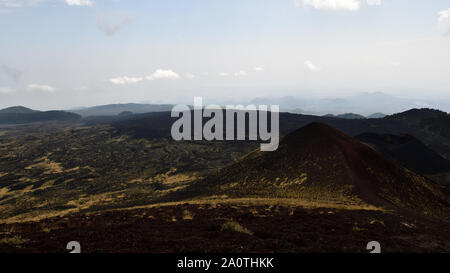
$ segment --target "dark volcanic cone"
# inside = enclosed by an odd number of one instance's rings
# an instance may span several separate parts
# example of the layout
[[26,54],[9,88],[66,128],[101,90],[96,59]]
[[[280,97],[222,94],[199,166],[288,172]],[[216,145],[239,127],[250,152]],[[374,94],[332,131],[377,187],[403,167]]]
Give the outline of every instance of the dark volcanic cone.
[[394,208],[409,208],[429,214],[437,214],[441,215],[450,209],[449,195],[447,191],[380,154],[370,147],[357,141],[333,128],[321,123],[312,123],[299,129],[283,138],[277,151],[271,152],[263,152],[256,150],[210,176],[186,189],[185,194],[190,197],[201,196],[226,195],[230,197],[287,198],[299,198],[318,203],[331,203],[343,205],[349,205],[368,204],[383,207]]

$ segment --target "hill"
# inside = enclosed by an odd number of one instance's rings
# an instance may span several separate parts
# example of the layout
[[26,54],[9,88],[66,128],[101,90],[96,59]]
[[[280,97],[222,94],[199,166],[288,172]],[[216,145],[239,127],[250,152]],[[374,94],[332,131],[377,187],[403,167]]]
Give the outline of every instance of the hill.
[[34,110],[21,106],[12,106],[14,107],[10,107],[3,109],[0,110],[0,113],[9,113],[9,114],[13,113],[17,114],[32,113],[36,112],[38,111]]
[[365,133],[355,137],[355,138],[372,146],[382,153],[401,163],[406,167],[420,174],[434,174],[450,172],[450,162],[439,155],[427,147],[426,145],[416,138],[410,135],[397,135],[385,134]]
[[[288,113],[280,113],[280,134],[285,135],[312,122],[318,122],[326,124],[339,130],[352,137],[356,136],[363,133],[370,132],[381,134],[409,134],[417,138],[434,151],[444,157],[450,160],[450,139],[438,134],[423,127],[419,126],[420,122],[414,122],[415,118],[422,120],[429,116],[428,109],[415,109],[416,114],[414,117],[407,114],[400,118],[389,116],[385,118],[375,119],[344,119],[340,118]],[[93,118],[85,119],[88,125],[99,124],[108,124],[116,128],[119,132],[128,134],[138,138],[150,138],[157,137],[170,138],[171,134],[171,126],[177,119],[170,117],[170,112],[158,112],[156,113],[149,113],[120,117],[111,117]]]
[[230,197],[299,198],[313,202],[333,202],[350,206],[372,206],[400,209],[408,208],[428,214],[447,215],[450,205],[450,201],[448,193],[440,187],[430,182],[425,178],[412,172],[379,154],[374,150],[329,126],[318,123],[312,123],[297,130],[283,138],[277,151],[273,152],[261,152],[257,150],[245,156],[234,163],[220,170],[186,189],[186,194],[193,196],[224,195]]
[[91,107],[80,109],[69,110],[69,111],[80,115],[84,117],[89,116],[114,116],[119,114],[123,112],[130,112],[140,114],[138,113],[156,112],[171,111],[174,105],[164,104],[143,104],[129,103],[127,104],[113,104],[103,105]]
[[439,110],[427,108],[418,109],[414,108],[409,110],[391,115],[386,118],[390,119],[403,120],[408,122],[408,123],[417,125],[421,123],[423,120],[431,118],[437,118],[442,116],[446,114],[445,112]]
[[363,116],[358,114],[350,113],[345,113],[343,114],[334,115],[332,114],[327,114],[322,117],[326,117],[333,118],[351,119],[363,119],[367,118]]
[[387,115],[383,113],[373,113],[375,114],[368,115],[367,118],[371,119],[375,119],[382,118],[386,117]]
[[363,116],[358,114],[350,113],[343,113],[345,114],[340,114],[335,117],[346,119],[363,119],[367,118]]
[[76,121],[81,119],[81,116],[76,114],[63,111],[40,111],[34,110],[20,106],[16,106],[0,110],[0,124],[22,124],[38,122],[49,121]]
[[[400,113],[385,117],[384,120],[391,121],[400,121],[406,124],[411,128],[416,131],[420,130],[429,132],[433,134],[441,136],[445,139],[444,142],[447,142],[450,138],[450,116],[448,113],[438,110],[426,108],[421,109],[413,109]],[[429,145],[433,143],[428,143],[424,139],[420,139]],[[448,160],[449,156],[445,155]]]
[[421,120],[420,125],[421,127],[436,133],[447,138],[450,138],[450,114],[443,113],[438,116],[424,119]]

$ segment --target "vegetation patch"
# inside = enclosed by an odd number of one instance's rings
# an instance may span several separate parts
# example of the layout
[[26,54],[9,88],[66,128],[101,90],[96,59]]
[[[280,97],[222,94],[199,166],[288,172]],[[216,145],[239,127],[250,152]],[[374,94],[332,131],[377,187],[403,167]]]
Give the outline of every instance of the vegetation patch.
[[225,223],[222,226],[221,230],[224,231],[229,231],[241,233],[251,235],[255,234],[237,222],[233,221],[229,221]]
[[16,235],[12,237],[8,237],[0,239],[0,244],[2,244],[11,245],[16,247],[19,248],[28,241],[28,240],[21,237],[17,235]]

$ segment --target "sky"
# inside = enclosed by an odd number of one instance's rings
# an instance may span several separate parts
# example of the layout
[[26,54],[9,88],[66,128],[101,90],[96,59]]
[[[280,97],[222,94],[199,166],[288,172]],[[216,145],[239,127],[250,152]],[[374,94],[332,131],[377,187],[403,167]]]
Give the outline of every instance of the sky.
[[206,101],[243,100],[259,97],[295,96],[300,98],[343,97],[362,92],[381,92],[404,98],[418,98],[450,101],[450,0],[196,0],[0,0],[0,108],[21,105],[43,110],[60,109],[115,103],[141,102],[152,103],[193,103],[193,96],[203,96]]

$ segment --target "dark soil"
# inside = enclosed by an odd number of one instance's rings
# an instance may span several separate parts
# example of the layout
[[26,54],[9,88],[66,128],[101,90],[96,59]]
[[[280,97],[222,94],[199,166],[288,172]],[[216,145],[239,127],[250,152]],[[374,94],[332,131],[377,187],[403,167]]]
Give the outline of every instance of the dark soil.
[[[4,225],[0,225],[0,239],[17,236],[25,241],[21,243],[0,243],[0,252],[68,252],[65,245],[70,241],[80,241],[81,251],[85,253],[99,252],[168,253],[178,252],[223,253],[255,252],[259,253],[350,252],[370,252],[365,248],[369,241],[380,241],[382,252],[450,252],[450,223],[434,219],[416,218],[406,218],[396,214],[378,211],[294,208],[274,206],[240,206],[220,204],[216,206],[208,205],[185,205],[105,212],[93,215],[75,215],[44,220],[40,222]],[[222,230],[223,224],[230,221],[236,222],[253,233],[252,235],[236,231]]]

